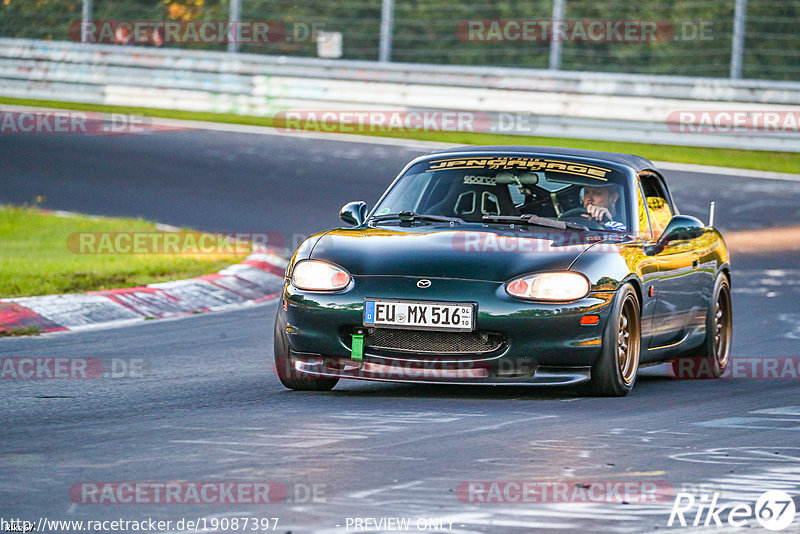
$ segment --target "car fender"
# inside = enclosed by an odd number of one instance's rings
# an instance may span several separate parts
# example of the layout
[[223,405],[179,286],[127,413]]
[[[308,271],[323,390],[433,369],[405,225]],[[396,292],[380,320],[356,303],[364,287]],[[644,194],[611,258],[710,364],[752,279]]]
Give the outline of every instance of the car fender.
[[611,244],[607,241],[592,245],[580,254],[570,266],[569,270],[581,273],[587,277],[591,285],[592,291],[616,291],[625,283],[633,281],[639,293],[650,273],[655,271],[655,263],[644,254],[641,244],[635,242],[630,244]]
[[315,248],[320,239],[326,234],[333,230],[333,229],[322,231],[308,237],[300,244],[293,254],[287,266],[287,269],[285,274],[286,278],[290,278],[293,266],[298,262],[305,259],[310,259]]

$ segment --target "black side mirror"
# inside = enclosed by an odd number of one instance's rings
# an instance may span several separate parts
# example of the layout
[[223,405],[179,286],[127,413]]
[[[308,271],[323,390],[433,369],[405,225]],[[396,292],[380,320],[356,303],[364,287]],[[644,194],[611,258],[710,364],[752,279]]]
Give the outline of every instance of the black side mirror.
[[363,201],[355,201],[346,204],[340,210],[339,215],[342,220],[347,223],[354,226],[359,226],[365,221],[367,212],[367,204]]
[[655,244],[645,248],[644,252],[648,255],[654,255],[659,253],[671,242],[695,239],[703,235],[705,231],[705,225],[698,219],[694,217],[681,215],[677,215],[672,218],[661,236]]

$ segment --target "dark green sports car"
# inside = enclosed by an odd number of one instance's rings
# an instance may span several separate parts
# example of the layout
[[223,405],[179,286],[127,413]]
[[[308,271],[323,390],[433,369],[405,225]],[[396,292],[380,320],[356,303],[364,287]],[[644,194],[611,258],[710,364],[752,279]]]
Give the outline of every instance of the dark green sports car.
[[720,376],[728,364],[732,326],[729,256],[721,233],[697,219],[679,214],[664,180],[651,162],[638,156],[584,150],[515,146],[474,146],[438,151],[410,162],[369,213],[365,202],[352,202],[343,207],[339,216],[351,226],[319,232],[303,242],[291,258],[275,325],[274,352],[276,373],[287,388],[302,390],[329,390],[342,378],[391,381],[460,384],[587,384],[597,395],[622,396],[633,389],[639,367],[672,360],[676,369],[688,361],[706,367],[710,376]]

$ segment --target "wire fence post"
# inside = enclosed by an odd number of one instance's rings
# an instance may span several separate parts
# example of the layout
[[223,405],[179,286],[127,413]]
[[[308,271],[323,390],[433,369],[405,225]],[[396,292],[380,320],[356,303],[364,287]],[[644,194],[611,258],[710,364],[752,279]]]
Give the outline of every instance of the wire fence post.
[[379,59],[380,62],[387,62],[391,61],[392,33],[393,20],[394,0],[383,0],[382,5],[380,36]]
[[743,55],[744,51],[745,24],[747,5],[747,0],[736,0],[735,6],[734,23],[731,50],[730,79],[740,79],[742,74]]
[[232,39],[229,38],[227,45],[227,51],[233,53],[238,52],[238,27],[241,16],[241,0],[230,0],[229,22],[231,23],[231,30],[229,35],[233,37]]
[[83,0],[82,9],[82,17],[81,38],[81,42],[84,43],[91,42],[90,29],[89,24],[92,19],[92,10],[93,12],[92,0]]
[[561,65],[562,42],[557,37],[557,33],[555,30],[555,26],[563,20],[564,14],[565,0],[554,0],[551,25],[550,47],[549,68],[552,70],[559,70]]

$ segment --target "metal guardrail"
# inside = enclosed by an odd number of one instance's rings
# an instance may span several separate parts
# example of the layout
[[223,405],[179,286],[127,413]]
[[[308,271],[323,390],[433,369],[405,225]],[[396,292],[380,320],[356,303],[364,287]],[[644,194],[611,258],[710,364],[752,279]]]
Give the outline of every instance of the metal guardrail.
[[668,121],[674,111],[721,111],[744,110],[792,112],[800,102],[800,83],[477,67],[461,67],[314,59],[46,41],[0,38],[0,93],[4,96],[236,113],[269,116],[284,110],[358,110],[427,109],[479,111],[494,116],[506,112],[524,112],[536,115],[536,131],[518,132],[532,135],[735,148],[800,151],[800,135],[796,132],[737,134],[678,133],[670,129]]
[[69,42],[0,38],[0,56],[24,59],[49,60],[56,54],[61,61],[88,64],[95,62],[108,65],[187,69],[198,71],[245,74],[262,74],[365,81],[424,84],[501,89],[549,91],[589,94],[612,94],[620,96],[644,96],[723,101],[787,104],[800,104],[800,82],[790,82],[606,73],[484,67],[476,67],[320,59],[308,58],[137,47],[122,47],[111,45],[86,45]]

